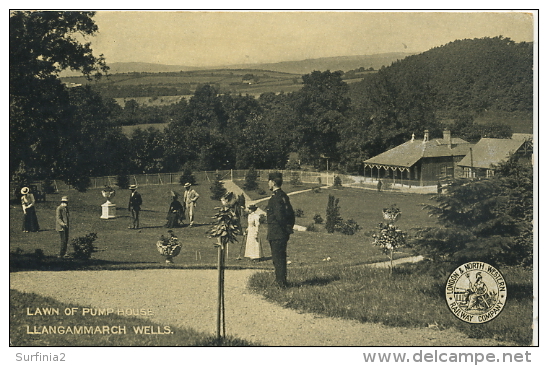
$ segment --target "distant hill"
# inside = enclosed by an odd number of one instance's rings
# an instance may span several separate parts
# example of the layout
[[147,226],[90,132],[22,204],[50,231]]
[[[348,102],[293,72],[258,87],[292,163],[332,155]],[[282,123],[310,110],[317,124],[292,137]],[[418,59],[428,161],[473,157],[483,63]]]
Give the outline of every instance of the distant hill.
[[[346,71],[353,70],[361,67],[378,69],[383,66],[389,66],[394,62],[413,54],[411,53],[384,53],[382,54],[332,57],[270,63],[240,64],[215,66],[209,67],[198,67],[179,65],[169,65],[152,63],[134,62],[118,62],[107,64],[110,68],[109,74],[140,72],[138,73],[153,73],[223,69],[257,69],[274,71],[295,74],[308,74],[315,70],[322,71],[328,70],[335,71],[339,70]],[[68,71],[61,72],[62,77],[76,76],[80,74]]]
[[371,67],[378,69],[384,66],[388,66],[397,61],[413,54],[414,53],[382,53],[384,54],[348,56],[328,57],[295,61],[288,61],[273,63],[251,64],[245,64],[224,66],[218,68],[227,68],[248,69],[252,68],[297,74],[307,74],[316,71],[324,71],[328,70],[333,71],[341,70],[345,72],[351,70],[363,67],[367,69]]
[[[429,110],[440,120],[460,119],[462,126],[464,121],[471,118],[478,123],[502,123],[512,127],[513,132],[531,133],[532,129],[533,101],[533,43],[516,43],[507,38],[500,36],[492,38],[469,39],[457,40],[416,55],[412,55],[393,64],[374,74],[369,75],[361,81],[350,85],[352,101],[355,105],[368,106],[369,110],[376,110],[380,104],[394,114],[394,107],[399,109],[400,116],[408,120],[427,120],[429,115],[419,112]],[[393,99],[387,103],[386,95]]]

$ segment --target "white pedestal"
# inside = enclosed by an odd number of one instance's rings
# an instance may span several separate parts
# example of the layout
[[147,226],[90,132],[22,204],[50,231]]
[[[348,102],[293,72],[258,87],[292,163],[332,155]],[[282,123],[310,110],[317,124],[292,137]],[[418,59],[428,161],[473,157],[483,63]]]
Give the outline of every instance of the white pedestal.
[[101,219],[109,219],[116,218],[116,205],[112,203],[108,201],[101,205],[102,209],[102,214]]

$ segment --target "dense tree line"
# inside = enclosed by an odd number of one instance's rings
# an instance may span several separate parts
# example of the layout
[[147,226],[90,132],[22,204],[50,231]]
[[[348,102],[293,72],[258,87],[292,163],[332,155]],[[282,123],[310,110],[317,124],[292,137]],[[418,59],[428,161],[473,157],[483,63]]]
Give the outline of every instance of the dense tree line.
[[[290,152],[298,152],[300,161],[321,168],[321,159],[328,158],[332,167],[356,172],[363,160],[407,140],[413,134],[428,129],[433,136],[441,134],[444,119],[451,119],[455,129],[472,137],[491,136],[507,136],[512,132],[500,125],[484,126],[483,131],[474,127],[474,115],[483,109],[530,110],[532,105],[532,57],[530,44],[516,44],[502,37],[459,41],[399,61],[374,73],[367,74],[362,82],[346,85],[341,71],[315,71],[302,77],[303,89],[290,93],[264,93],[258,98],[245,95],[222,94],[215,85],[200,85],[191,98],[164,107],[144,107],[131,100],[122,107],[90,86],[68,88],[58,80],[59,71],[66,68],[79,69],[89,76],[106,70],[102,57],[93,56],[88,44],[81,44],[72,36],[77,32],[91,35],[97,31],[92,19],[93,12],[14,12],[10,17],[10,177],[51,178],[60,179],[84,189],[90,176],[177,171],[187,167],[198,170],[265,168],[284,168]],[[168,122],[166,129],[137,129],[129,136],[122,134],[121,125]]]
[[164,96],[189,95],[191,94],[191,85],[185,86],[144,86],[137,84],[135,85],[94,85],[93,88],[99,93],[105,97],[110,98],[125,98],[146,97],[155,99]]

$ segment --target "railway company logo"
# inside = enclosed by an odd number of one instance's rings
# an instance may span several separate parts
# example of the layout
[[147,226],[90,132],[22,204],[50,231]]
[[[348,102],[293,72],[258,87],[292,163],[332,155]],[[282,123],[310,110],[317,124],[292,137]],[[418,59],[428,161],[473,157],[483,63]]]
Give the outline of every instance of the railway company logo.
[[446,284],[445,291],[446,300],[450,310],[454,315],[465,322],[477,324],[488,322],[500,314],[504,307],[507,297],[507,288],[506,283],[501,273],[494,267],[486,263],[480,262],[470,262],[457,267],[449,277]]

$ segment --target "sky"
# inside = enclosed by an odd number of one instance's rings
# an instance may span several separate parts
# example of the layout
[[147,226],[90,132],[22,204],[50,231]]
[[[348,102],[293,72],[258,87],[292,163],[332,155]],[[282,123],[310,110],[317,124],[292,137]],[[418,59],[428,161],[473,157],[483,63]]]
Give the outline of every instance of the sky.
[[534,40],[534,20],[531,14],[516,11],[510,12],[481,11],[462,12],[426,12],[404,11],[389,12],[363,11],[98,11],[94,18],[99,30],[97,35],[89,39],[96,54],[104,54],[108,63],[121,62],[143,62],[189,66],[208,66],[289,61],[336,56],[365,55],[393,52],[423,52],[459,39],[504,36],[517,42]]

